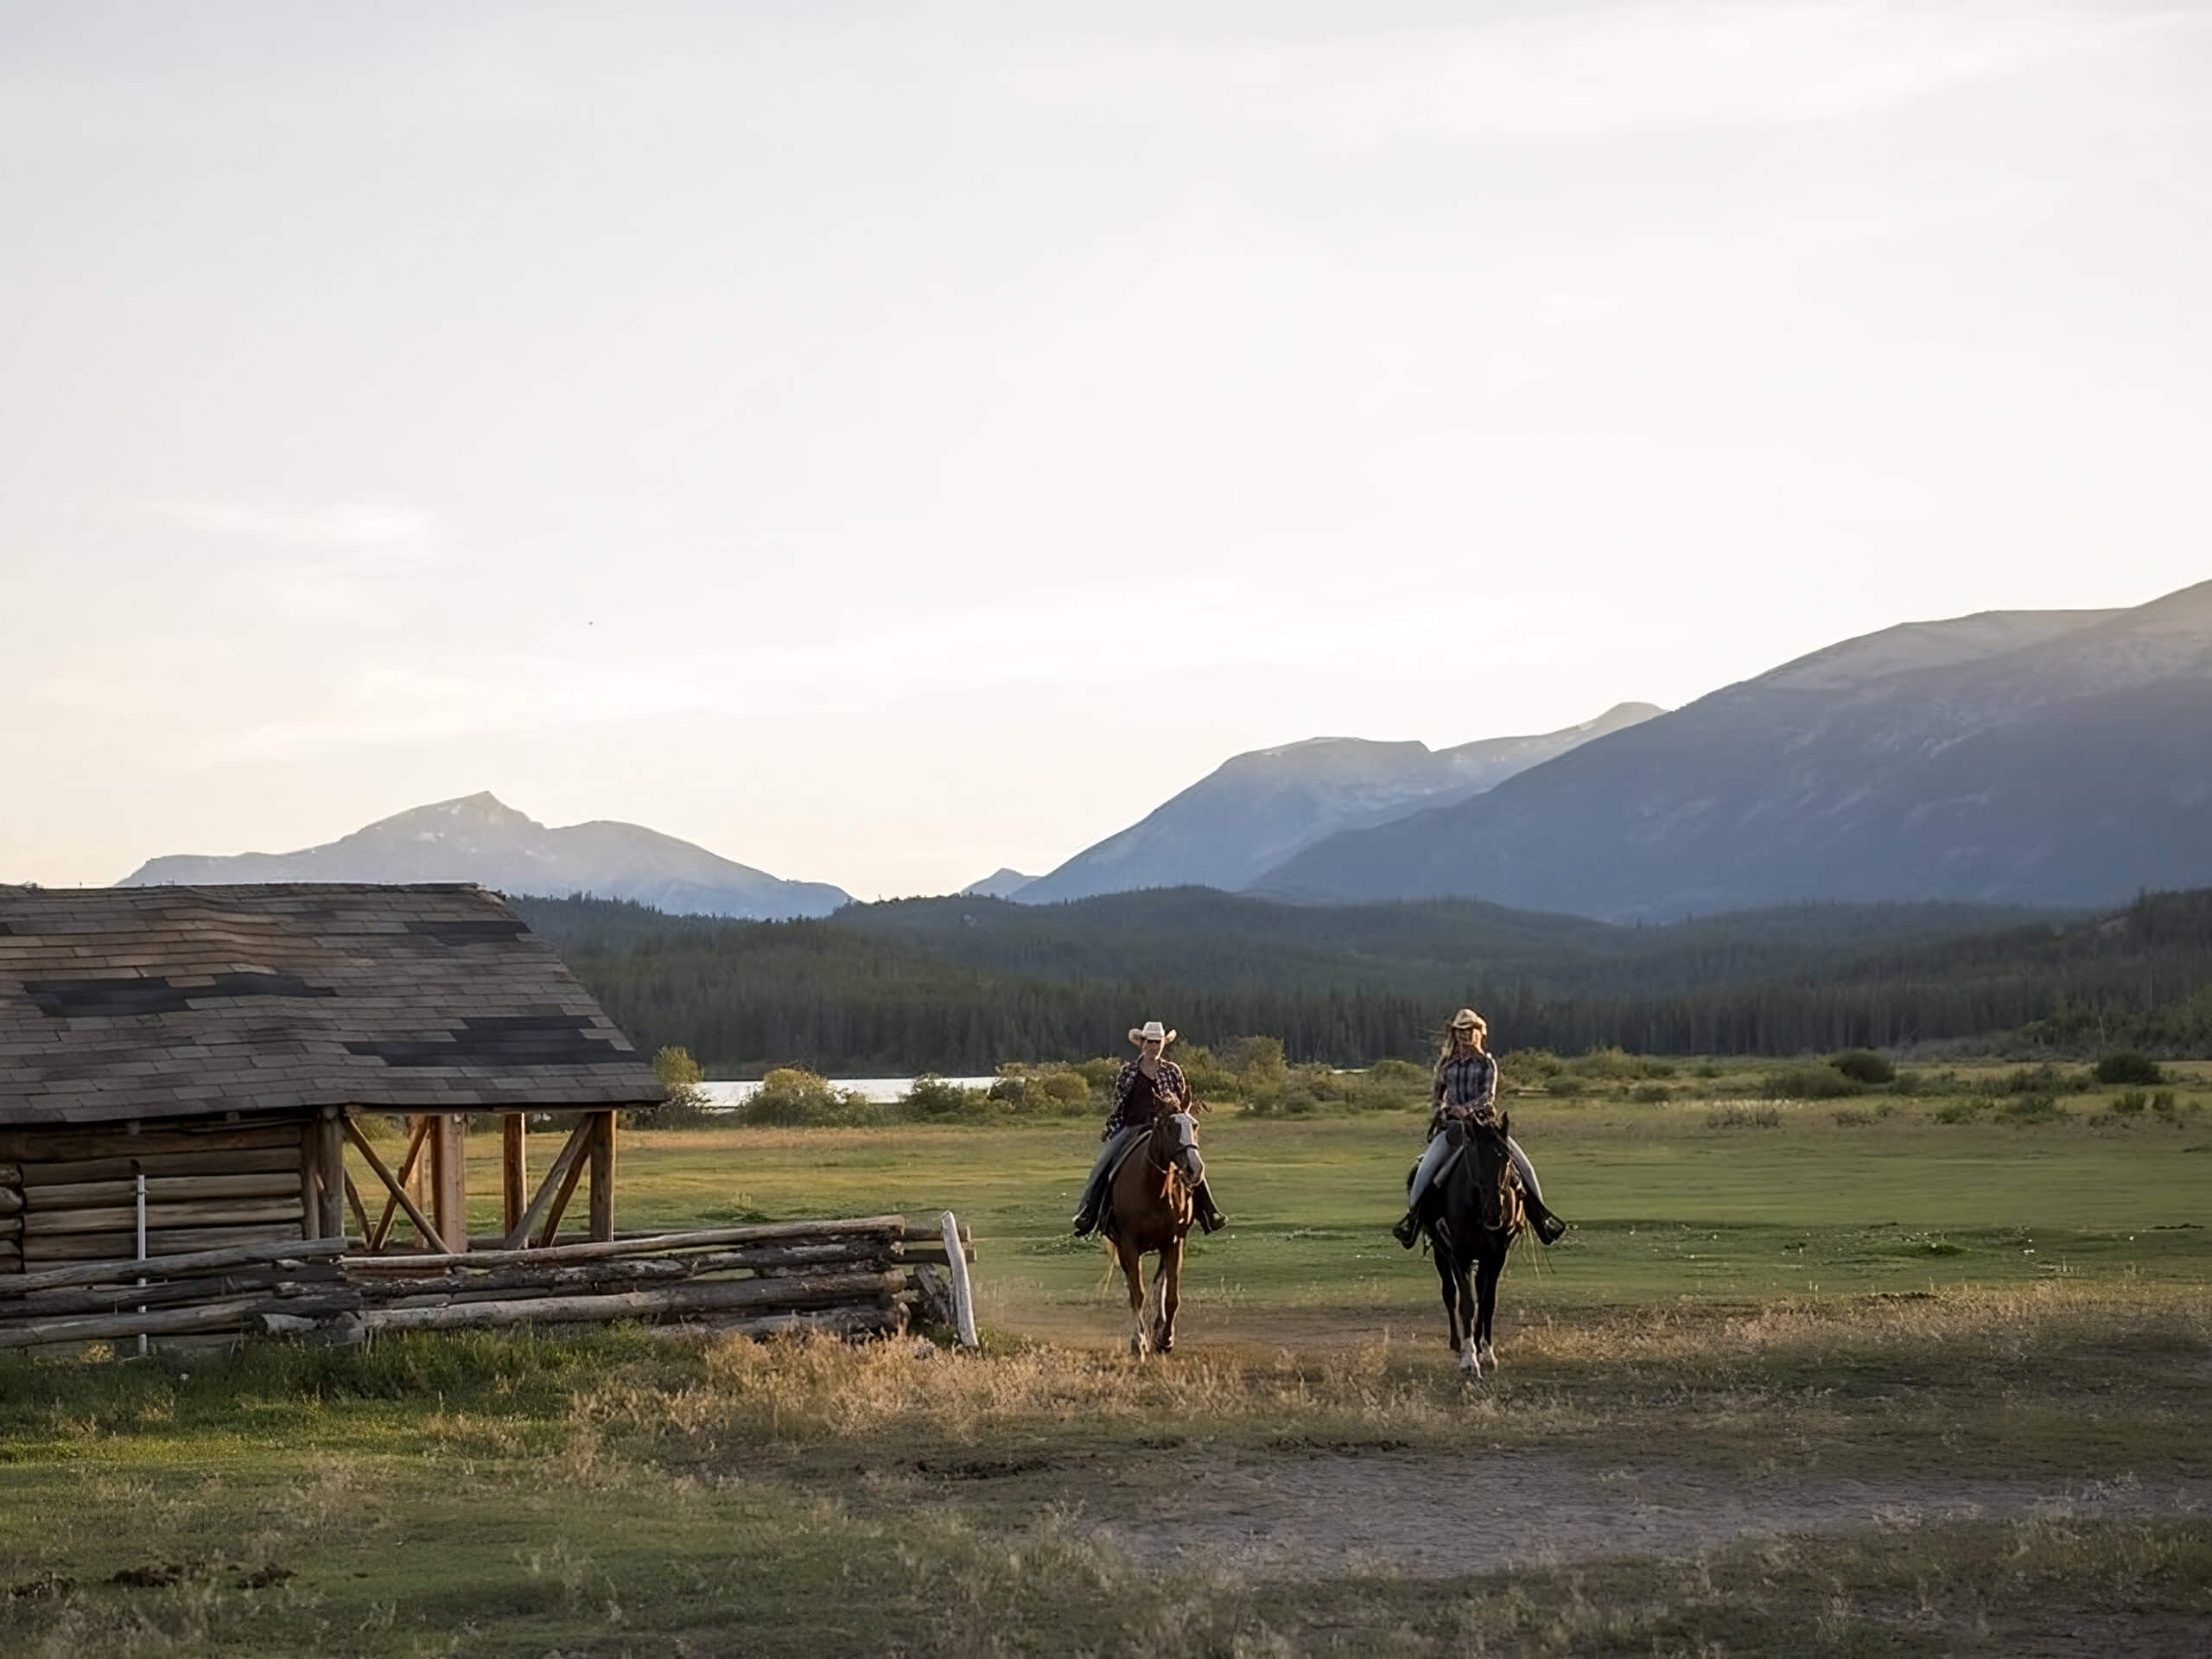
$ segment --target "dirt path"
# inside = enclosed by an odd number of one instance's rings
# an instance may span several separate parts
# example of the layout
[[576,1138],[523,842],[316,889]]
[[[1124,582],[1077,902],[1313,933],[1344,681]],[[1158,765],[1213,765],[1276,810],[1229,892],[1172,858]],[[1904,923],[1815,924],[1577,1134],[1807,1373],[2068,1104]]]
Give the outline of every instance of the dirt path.
[[[1554,1564],[1623,1554],[1681,1555],[1747,1537],[2037,1514],[2173,1516],[2212,1513],[2212,1481],[2183,1478],[2088,1484],[2027,1480],[1777,1478],[1755,1480],[1668,1467],[1600,1469],[1539,1453],[1465,1452],[1441,1459],[1409,1452],[1325,1452],[1213,1463],[1143,1518],[1096,1516],[1108,1533],[1141,1560],[1163,1563],[1203,1560],[1277,1575],[1323,1577],[1375,1566],[1419,1577],[1453,1576],[1479,1567]],[[1471,1537],[1486,1540],[1481,1563],[1471,1562],[1457,1544]]]

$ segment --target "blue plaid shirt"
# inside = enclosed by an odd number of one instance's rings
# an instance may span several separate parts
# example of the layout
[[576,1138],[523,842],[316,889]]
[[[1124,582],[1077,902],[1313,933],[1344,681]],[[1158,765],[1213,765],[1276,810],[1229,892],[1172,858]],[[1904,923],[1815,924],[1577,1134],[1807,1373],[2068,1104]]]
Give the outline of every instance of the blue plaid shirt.
[[1473,1052],[1440,1062],[1434,1074],[1432,1098],[1433,1115],[1448,1108],[1485,1114],[1494,1108],[1498,1080],[1497,1061],[1487,1053]]

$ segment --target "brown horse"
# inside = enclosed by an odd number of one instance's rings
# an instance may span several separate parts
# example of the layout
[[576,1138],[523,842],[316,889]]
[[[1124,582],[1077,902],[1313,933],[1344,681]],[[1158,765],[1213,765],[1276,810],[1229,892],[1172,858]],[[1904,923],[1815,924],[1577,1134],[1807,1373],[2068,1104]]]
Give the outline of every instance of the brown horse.
[[1495,1122],[1456,1117],[1444,1130],[1461,1152],[1423,1196],[1421,1222],[1430,1238],[1450,1328],[1450,1340],[1464,1378],[1478,1379],[1497,1364],[1491,1338],[1497,1285],[1511,1245],[1524,1228],[1524,1209],[1507,1143],[1507,1118],[1501,1112]]
[[[1173,1352],[1185,1240],[1196,1216],[1192,1190],[1205,1178],[1192,1111],[1160,1102],[1144,1140],[1128,1154],[1113,1179],[1105,1233],[1126,1279],[1132,1323],[1129,1351],[1135,1356]],[[1148,1253],[1160,1257],[1153,1284],[1154,1309],[1147,1323],[1141,1258]]]

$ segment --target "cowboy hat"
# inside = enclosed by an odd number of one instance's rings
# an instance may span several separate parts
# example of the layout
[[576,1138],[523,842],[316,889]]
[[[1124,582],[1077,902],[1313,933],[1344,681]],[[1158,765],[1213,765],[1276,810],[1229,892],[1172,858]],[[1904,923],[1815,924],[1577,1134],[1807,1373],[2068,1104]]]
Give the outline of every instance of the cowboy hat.
[[1454,1015],[1450,1022],[1451,1028],[1456,1030],[1474,1028],[1487,1033],[1487,1022],[1471,1008],[1462,1007]]
[[1141,1027],[1131,1027],[1128,1033],[1128,1041],[1141,1046],[1147,1042],[1158,1041],[1164,1047],[1176,1040],[1179,1033],[1163,1026],[1162,1022],[1155,1019],[1147,1021]]

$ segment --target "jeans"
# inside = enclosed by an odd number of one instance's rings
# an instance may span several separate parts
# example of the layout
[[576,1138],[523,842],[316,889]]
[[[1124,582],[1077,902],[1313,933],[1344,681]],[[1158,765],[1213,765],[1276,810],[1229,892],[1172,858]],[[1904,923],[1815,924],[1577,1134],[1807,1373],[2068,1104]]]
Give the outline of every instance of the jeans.
[[[1440,1131],[1430,1141],[1416,1167],[1408,1192],[1408,1210],[1417,1207],[1422,1196],[1452,1152],[1446,1135]],[[1509,1135],[1504,1137],[1506,1146],[1529,1196],[1541,1205],[1542,1201],[1541,1191],[1532,1164],[1518,1144]]]

